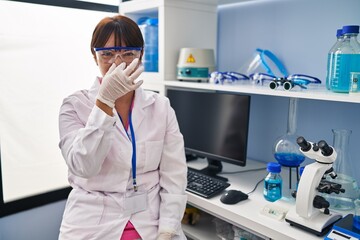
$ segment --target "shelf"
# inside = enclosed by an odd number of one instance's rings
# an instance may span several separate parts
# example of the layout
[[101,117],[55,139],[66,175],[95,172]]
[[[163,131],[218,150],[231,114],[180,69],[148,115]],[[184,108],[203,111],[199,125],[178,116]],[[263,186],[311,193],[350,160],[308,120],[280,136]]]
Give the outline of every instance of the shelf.
[[270,89],[266,86],[257,86],[249,84],[225,84],[223,85],[210,83],[188,82],[174,80],[176,81],[165,81],[165,87],[178,87],[207,90],[231,92],[251,94],[264,95],[282,97],[291,97],[305,99],[318,100],[331,101],[353,103],[360,103],[360,93],[347,94],[330,92],[324,86],[320,86],[311,88],[305,90],[293,89],[289,91],[281,90],[274,90]]
[[186,236],[192,239],[193,240],[204,240],[202,239],[211,240],[219,240],[220,238],[216,236],[216,232],[215,225],[212,221],[214,217],[209,214],[205,212],[200,212],[200,218],[199,222],[194,225],[182,224],[182,228]]

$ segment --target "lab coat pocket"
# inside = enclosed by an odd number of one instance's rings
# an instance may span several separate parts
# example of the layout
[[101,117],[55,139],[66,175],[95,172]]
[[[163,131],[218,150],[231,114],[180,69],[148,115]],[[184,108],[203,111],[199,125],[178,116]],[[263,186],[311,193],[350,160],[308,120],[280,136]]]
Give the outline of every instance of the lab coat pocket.
[[145,161],[144,172],[151,171],[158,169],[162,153],[163,147],[163,141],[149,141],[145,143],[146,158]]
[[76,190],[74,189],[69,196],[64,213],[63,220],[66,223],[71,225],[91,227],[99,224],[101,220],[103,214],[104,206],[103,201],[104,197],[102,195],[94,194],[81,190]]

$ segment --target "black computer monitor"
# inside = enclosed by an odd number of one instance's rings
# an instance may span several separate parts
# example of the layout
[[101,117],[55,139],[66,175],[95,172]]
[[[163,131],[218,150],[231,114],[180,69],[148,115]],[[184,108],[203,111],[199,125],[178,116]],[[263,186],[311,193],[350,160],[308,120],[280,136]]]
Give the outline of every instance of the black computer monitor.
[[219,92],[203,90],[175,88],[169,87],[166,90],[166,94],[170,101],[171,105],[175,111],[181,132],[184,136],[185,148],[187,156],[194,156],[202,158],[207,158],[209,166],[202,170],[203,173],[214,176],[222,170],[222,161],[241,166],[246,166],[247,150],[247,144],[249,124],[250,106],[250,96],[242,94],[226,92]]

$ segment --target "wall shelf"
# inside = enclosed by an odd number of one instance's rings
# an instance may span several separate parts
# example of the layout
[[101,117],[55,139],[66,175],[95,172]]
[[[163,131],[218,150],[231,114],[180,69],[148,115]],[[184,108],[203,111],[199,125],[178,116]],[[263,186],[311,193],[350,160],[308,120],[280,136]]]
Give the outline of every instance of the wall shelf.
[[326,90],[325,86],[319,86],[311,88],[304,90],[299,90],[297,87],[289,91],[281,90],[274,90],[270,89],[266,86],[257,86],[249,84],[224,84],[224,85],[209,83],[188,82],[180,81],[166,81],[165,84],[166,87],[178,87],[219,91],[233,92],[250,94],[263,95],[273,96],[280,97],[291,97],[304,99],[317,100],[331,101],[353,103],[360,103],[360,93],[348,94],[338,93],[334,93],[330,91]]

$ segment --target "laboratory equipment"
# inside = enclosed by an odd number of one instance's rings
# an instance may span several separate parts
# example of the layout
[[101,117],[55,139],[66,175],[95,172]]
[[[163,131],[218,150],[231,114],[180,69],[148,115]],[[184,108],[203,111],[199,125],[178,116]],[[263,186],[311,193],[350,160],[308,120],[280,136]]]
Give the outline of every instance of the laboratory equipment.
[[[291,192],[296,189],[297,182],[299,181],[298,173],[298,169],[300,165],[305,159],[305,157],[299,149],[296,141],[297,141],[298,136],[296,132],[297,124],[297,118],[298,98],[289,98],[289,106],[288,115],[287,130],[285,134],[276,139],[273,149],[273,153],[275,158],[281,166],[289,168],[288,188],[283,190],[283,196],[285,200],[293,200],[293,197],[291,196]],[[296,169],[295,176],[296,180],[293,177],[293,169]]]
[[210,78],[209,81],[216,84],[232,83],[236,83],[241,81],[242,80],[247,80],[251,79],[247,76],[243,74],[235,72],[230,71],[228,72],[223,72],[215,71],[210,74]]
[[250,114],[250,96],[243,94],[227,92],[216,92],[207,90],[189,89],[185,89],[173,87],[166,87],[166,94],[170,101],[170,103],[176,113],[180,130],[184,138],[185,148],[186,154],[194,154],[200,158],[207,158],[208,163],[208,167],[202,170],[203,173],[213,176],[222,171],[222,161],[241,166],[245,166],[247,157],[247,144]]
[[277,77],[284,77],[288,75],[288,73],[285,67],[282,62],[278,59],[276,55],[269,50],[257,48],[254,55],[241,66],[238,72],[239,72],[248,76],[255,73],[264,73]]
[[159,61],[158,52],[158,18],[149,18],[145,17],[138,20],[139,27],[142,33],[144,40],[144,51],[142,59],[143,64],[146,72],[158,72],[158,59]]
[[360,199],[356,199],[354,202],[355,207],[353,223],[353,226],[359,230],[360,230]]
[[334,55],[334,60],[336,63],[333,70],[334,76],[330,81],[331,81],[330,87],[331,91],[336,92],[349,93],[350,89],[350,72],[360,72],[360,45],[357,40],[357,36],[359,32],[359,26],[351,25],[347,26],[342,27],[343,39],[341,43]]
[[[345,189],[344,193],[340,192],[339,194],[328,194],[324,195],[325,199],[330,202],[330,209],[345,210],[349,210],[354,208],[354,200],[359,198],[359,190],[357,182],[354,178],[355,174],[349,152],[351,130],[345,129],[333,129],[333,146],[337,153],[337,158],[333,165],[333,170],[337,173],[337,177],[331,181],[335,183],[341,184],[343,189]],[[331,176],[327,176],[327,180],[331,180]]]
[[359,240],[360,238],[360,229],[355,228],[353,224],[354,218],[353,219],[353,214],[348,214],[347,216],[335,223],[332,229],[331,230],[324,239],[327,240]]
[[282,198],[282,179],[280,174],[281,170],[281,165],[278,163],[272,162],[268,162],[267,167],[268,175],[265,177],[264,182],[263,196],[267,201],[274,202]]
[[220,179],[203,174],[196,170],[191,168],[188,168],[187,177],[188,183],[187,181],[187,186],[186,191],[190,192],[205,198],[210,198],[219,194],[223,192],[223,190],[230,186],[230,184]]
[[334,76],[334,71],[336,67],[335,68],[336,60],[336,54],[335,56],[336,50],[337,52],[339,48],[343,38],[342,29],[337,29],[336,36],[337,39],[335,43],[330,49],[328,53],[327,66],[326,86],[326,87],[329,91],[330,90],[330,86],[331,80]]
[[180,51],[177,67],[177,79],[179,80],[202,81],[208,81],[211,73],[215,70],[215,57],[213,49],[188,48],[181,48]]
[[321,84],[321,80],[316,77],[311,76],[303,74],[292,74],[287,76],[281,77],[276,77],[272,75],[264,73],[254,73],[249,75],[250,81],[255,84],[260,85],[264,85],[265,82],[268,82],[269,87],[272,89],[276,89],[281,88],[284,90],[290,90],[297,86],[301,88],[302,89],[306,89],[310,86],[313,86]]
[[332,164],[336,160],[337,154],[333,147],[329,146],[324,140],[314,143],[308,141],[303,137],[298,137],[297,142],[300,147],[300,151],[306,156],[315,160],[315,162],[306,166],[302,174],[296,194],[296,205],[290,209],[285,218],[285,219],[291,226],[295,226],[306,230],[317,235],[321,236],[330,230],[333,224],[343,217],[340,213],[330,212],[329,207],[329,202],[318,193],[337,193],[344,191],[339,184],[335,184],[329,181],[325,181],[324,176],[329,175],[336,178],[336,173],[333,171]]

